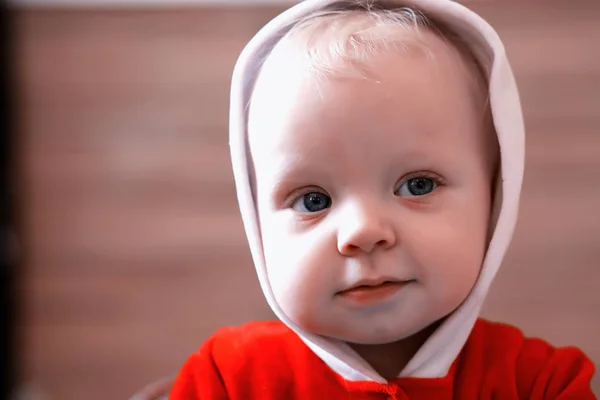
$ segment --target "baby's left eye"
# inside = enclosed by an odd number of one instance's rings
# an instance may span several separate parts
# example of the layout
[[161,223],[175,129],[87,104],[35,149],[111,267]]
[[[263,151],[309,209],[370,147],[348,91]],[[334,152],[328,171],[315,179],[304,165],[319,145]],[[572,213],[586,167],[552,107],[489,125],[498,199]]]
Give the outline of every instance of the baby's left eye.
[[429,194],[437,188],[438,184],[434,179],[426,177],[416,177],[407,180],[396,190],[395,194],[399,196],[407,196],[411,197],[418,196],[423,196]]

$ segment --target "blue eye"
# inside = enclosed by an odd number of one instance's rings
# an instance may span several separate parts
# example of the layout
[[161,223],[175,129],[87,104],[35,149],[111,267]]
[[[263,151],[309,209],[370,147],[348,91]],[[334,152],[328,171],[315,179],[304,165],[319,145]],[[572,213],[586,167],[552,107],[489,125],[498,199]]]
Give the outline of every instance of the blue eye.
[[323,193],[319,192],[311,192],[307,193],[300,197],[293,203],[292,208],[300,212],[309,213],[313,213],[321,211],[330,207],[331,205],[331,198],[327,195]]
[[410,197],[415,196],[423,196],[428,194],[435,190],[438,186],[437,182],[433,179],[425,177],[417,177],[406,180],[397,190],[396,193],[399,196],[406,196]]

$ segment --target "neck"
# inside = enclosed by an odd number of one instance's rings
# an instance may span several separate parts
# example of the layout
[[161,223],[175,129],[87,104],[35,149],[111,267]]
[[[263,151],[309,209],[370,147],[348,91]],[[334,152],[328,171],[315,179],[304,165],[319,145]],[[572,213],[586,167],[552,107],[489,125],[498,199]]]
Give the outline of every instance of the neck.
[[395,342],[383,344],[370,345],[349,343],[352,349],[358,353],[363,359],[369,363],[374,370],[386,380],[390,380],[395,379],[429,337],[437,328],[442,321],[439,321],[411,336]]

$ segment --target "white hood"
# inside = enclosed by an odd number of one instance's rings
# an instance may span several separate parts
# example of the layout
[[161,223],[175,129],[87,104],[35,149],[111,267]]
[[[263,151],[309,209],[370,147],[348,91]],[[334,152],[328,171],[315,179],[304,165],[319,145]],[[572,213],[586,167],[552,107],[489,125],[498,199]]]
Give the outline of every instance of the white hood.
[[[432,378],[445,376],[464,345],[479,314],[489,288],[500,266],[511,239],[517,218],[524,165],[524,127],[518,90],[502,42],[493,28],[478,15],[461,5],[450,0],[396,0],[398,6],[413,7],[442,22],[463,38],[473,49],[480,62],[489,73],[489,86],[491,109],[501,151],[501,169],[494,201],[495,209],[492,221],[493,232],[479,278],[470,294],[460,307],[450,315],[424,344],[400,374],[404,377]],[[255,80],[262,62],[278,40],[298,18],[320,10],[337,1],[333,0],[306,0],[282,13],[259,31],[242,52],[235,67],[232,81],[230,119],[230,148],[239,205],[249,244],[261,286],[268,303],[277,317],[291,329],[331,368],[347,380],[386,381],[377,373],[346,344],[309,333],[300,328],[283,313],[273,294],[266,270],[256,207],[252,196],[247,147],[247,108]]]

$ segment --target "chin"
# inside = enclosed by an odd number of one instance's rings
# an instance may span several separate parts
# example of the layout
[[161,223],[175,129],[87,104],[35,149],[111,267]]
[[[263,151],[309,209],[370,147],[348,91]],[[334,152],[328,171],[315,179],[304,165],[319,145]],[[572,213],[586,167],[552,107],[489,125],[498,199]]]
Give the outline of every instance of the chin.
[[347,327],[343,334],[335,335],[330,336],[334,338],[349,343],[365,345],[380,345],[392,343],[400,341],[409,337],[420,331],[422,329],[411,327],[381,326],[377,327],[371,326],[370,328],[361,327],[358,329]]
[[385,345],[395,343],[409,339],[415,339],[417,342],[426,340],[437,328],[444,318],[442,318],[429,324],[416,326],[391,327],[388,329],[381,329],[374,331],[373,329],[368,332],[361,332],[361,334],[355,334],[351,336],[346,335],[346,338],[338,338],[350,344],[375,346],[376,345]]

